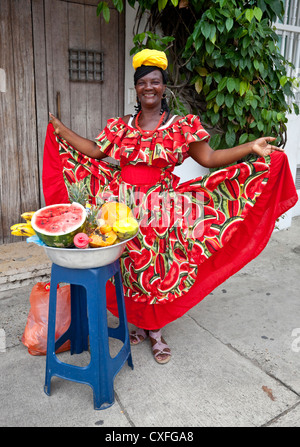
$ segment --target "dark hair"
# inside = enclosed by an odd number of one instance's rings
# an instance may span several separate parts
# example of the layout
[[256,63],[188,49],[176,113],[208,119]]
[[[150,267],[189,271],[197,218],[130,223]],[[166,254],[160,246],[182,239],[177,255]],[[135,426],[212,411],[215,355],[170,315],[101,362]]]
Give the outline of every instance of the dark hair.
[[137,81],[141,78],[150,73],[153,71],[158,70],[161,72],[162,76],[163,82],[166,86],[168,78],[168,76],[166,70],[162,70],[160,67],[154,66],[150,66],[142,65],[136,69],[134,76],[134,85],[136,85]]
[[[142,65],[136,69],[134,76],[134,85],[136,86],[138,80],[153,71],[158,70],[162,73],[163,84],[166,85],[167,83],[168,76],[166,71],[161,69],[160,67],[154,66],[148,66]],[[161,115],[163,112],[167,112],[166,117],[163,122],[162,124],[164,124],[168,120],[170,113],[169,107],[167,101],[165,94],[161,102]],[[137,97],[137,104],[135,107],[135,111],[134,116],[136,116],[139,112],[141,110],[141,106],[140,102]]]

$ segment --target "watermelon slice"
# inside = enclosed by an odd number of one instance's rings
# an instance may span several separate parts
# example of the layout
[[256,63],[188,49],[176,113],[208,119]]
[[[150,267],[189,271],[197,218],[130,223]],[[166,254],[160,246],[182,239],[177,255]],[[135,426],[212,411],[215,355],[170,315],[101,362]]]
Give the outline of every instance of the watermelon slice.
[[74,203],[67,204],[52,205],[42,208],[34,213],[31,222],[32,227],[38,236],[47,246],[54,247],[72,247],[74,244],[73,240],[76,233],[84,232],[86,217],[86,211],[84,207],[78,203],[72,202]]

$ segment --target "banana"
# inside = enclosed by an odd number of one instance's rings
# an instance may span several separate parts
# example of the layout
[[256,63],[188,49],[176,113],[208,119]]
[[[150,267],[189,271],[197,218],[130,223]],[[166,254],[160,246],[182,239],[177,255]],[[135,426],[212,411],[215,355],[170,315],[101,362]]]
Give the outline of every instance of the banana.
[[36,212],[32,211],[30,212],[23,212],[25,213],[21,214],[21,217],[25,220],[27,221],[25,222],[30,222],[34,213]]
[[27,223],[19,223],[10,227],[11,233],[12,235],[19,236],[23,236],[28,237],[32,236],[36,234],[31,225]]
[[15,224],[10,227],[11,230],[16,230],[21,227],[28,224],[24,223],[17,223],[19,224]]

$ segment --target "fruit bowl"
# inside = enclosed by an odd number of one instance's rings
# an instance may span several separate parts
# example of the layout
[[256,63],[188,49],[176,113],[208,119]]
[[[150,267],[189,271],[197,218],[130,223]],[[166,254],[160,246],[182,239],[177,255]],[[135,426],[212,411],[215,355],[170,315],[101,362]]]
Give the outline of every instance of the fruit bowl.
[[133,236],[116,244],[104,247],[80,249],[74,248],[59,248],[47,246],[43,246],[47,255],[53,263],[63,267],[75,269],[83,269],[96,268],[110,264],[119,258],[122,254],[125,248],[127,242],[136,237],[137,233]]

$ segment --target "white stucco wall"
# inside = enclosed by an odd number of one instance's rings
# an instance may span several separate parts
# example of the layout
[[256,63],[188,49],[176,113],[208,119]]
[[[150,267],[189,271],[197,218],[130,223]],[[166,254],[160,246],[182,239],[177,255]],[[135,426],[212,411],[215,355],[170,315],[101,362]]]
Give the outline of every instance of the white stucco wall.
[[133,47],[133,31],[135,15],[136,13],[134,9],[128,5],[126,5],[125,33],[125,81],[124,96],[125,94],[124,103],[124,114],[132,114],[134,111],[134,106],[136,102],[136,96],[134,86],[133,78],[134,74],[134,70],[132,64],[132,57],[130,57],[130,52]]
[[[287,154],[291,170],[292,175],[295,181],[296,176],[297,164],[299,164],[300,154],[300,117],[294,114],[290,114],[288,118],[287,129],[287,142],[285,148],[285,153]],[[276,226],[279,229],[283,229],[287,228],[291,225],[293,217],[300,215],[300,207],[298,202],[295,207],[294,207],[283,215],[279,220]]]

